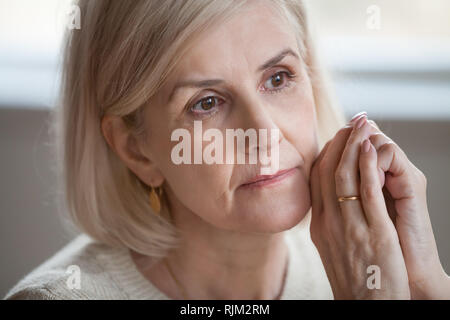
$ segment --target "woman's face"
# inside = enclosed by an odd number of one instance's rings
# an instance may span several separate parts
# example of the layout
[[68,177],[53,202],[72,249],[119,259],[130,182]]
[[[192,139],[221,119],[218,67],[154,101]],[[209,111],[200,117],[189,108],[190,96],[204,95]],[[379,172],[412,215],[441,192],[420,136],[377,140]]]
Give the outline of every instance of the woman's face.
[[[309,172],[318,150],[316,135],[315,107],[311,84],[299,51],[294,32],[273,10],[260,4],[249,6],[224,24],[218,25],[197,39],[160,92],[150,103],[146,125],[148,129],[148,148],[152,158],[166,182],[166,191],[171,207],[176,207],[198,216],[209,223],[221,229],[250,232],[279,232],[290,228],[300,222],[310,208]],[[172,131],[183,128],[191,133],[193,147],[195,138],[205,147],[211,143],[194,136],[194,120],[202,121],[203,132],[211,128],[219,129],[225,138],[225,129],[267,129],[269,135],[271,129],[279,129],[279,170],[297,168],[276,183],[263,185],[243,186],[250,179],[260,174],[261,164],[249,164],[246,157],[246,164],[205,164],[175,164],[171,158],[172,148],[180,142],[171,140]],[[210,83],[204,87],[180,87],[174,92],[174,87],[181,82],[210,80],[219,79],[218,83]],[[192,160],[195,153],[192,146]],[[277,57],[276,61],[268,62]]]

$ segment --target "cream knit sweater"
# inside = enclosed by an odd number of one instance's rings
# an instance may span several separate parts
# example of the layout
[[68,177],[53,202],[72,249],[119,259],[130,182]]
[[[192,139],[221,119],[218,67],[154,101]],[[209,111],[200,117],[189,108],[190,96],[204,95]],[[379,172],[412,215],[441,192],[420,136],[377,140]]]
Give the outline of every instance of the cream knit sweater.
[[[143,276],[137,269],[127,249],[111,247],[93,240],[83,233],[21,280],[7,293],[5,299],[144,299],[156,299],[171,300],[167,296]],[[315,299],[333,299],[332,291],[319,255],[309,236],[309,228],[300,228],[296,227],[285,232],[285,239],[289,249],[290,256],[285,286],[281,299],[286,300]],[[70,285],[69,277],[73,274],[67,272],[68,268],[73,265],[78,266],[80,271],[80,289]]]

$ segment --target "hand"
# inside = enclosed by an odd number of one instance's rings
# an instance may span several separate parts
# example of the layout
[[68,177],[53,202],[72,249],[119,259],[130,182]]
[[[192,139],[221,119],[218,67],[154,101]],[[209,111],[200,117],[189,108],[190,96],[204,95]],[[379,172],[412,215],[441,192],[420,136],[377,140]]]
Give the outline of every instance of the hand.
[[[366,124],[359,128],[348,126],[340,130],[333,139],[327,143],[314,163],[311,172],[311,194],[312,202],[311,237],[319,252],[336,299],[410,299],[410,292],[406,267],[395,226],[389,216],[382,190],[384,177],[378,169],[377,152],[372,145],[368,152],[362,153],[361,143],[374,133],[375,128]],[[372,265],[379,266],[381,283],[380,289],[369,289],[367,285],[368,274],[366,269]],[[361,200],[338,202],[337,197],[351,195],[361,195]],[[366,120],[362,119],[356,124],[363,124]]]
[[434,237],[427,207],[426,192],[427,181],[425,175],[411,163],[400,147],[379,130],[375,123],[371,122],[372,127],[376,132],[370,138],[378,154],[378,167],[381,186],[384,186],[383,190],[389,215],[394,223],[399,237],[408,274],[412,299],[450,299],[450,280],[441,265]]

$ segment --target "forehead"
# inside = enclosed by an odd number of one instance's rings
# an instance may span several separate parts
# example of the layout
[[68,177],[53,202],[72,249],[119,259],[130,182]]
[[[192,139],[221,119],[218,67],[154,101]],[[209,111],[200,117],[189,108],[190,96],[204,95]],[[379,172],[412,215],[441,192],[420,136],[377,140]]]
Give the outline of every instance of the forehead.
[[233,69],[233,67],[248,68],[255,71],[258,66],[272,57],[282,49],[288,47],[298,51],[294,30],[289,24],[275,9],[259,0],[256,4],[247,5],[230,19],[217,25],[198,37],[194,44],[184,56],[176,70],[177,78],[182,77],[186,74],[193,75],[198,74],[210,74],[215,71],[219,72]]

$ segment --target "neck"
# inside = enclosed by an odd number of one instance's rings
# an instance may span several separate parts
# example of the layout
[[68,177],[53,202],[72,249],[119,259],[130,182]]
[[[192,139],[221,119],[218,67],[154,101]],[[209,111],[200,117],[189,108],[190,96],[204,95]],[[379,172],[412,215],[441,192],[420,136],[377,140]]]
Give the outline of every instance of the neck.
[[175,210],[171,208],[173,222],[181,232],[182,239],[180,247],[171,251],[165,259],[177,280],[174,280],[163,261],[158,262],[152,269],[148,276],[154,284],[176,299],[256,299],[278,299],[283,289],[288,259],[288,251],[284,238],[284,233],[264,234],[230,231],[216,228],[191,212]]
[[[189,296],[201,299],[274,299],[279,295],[282,289],[288,254],[283,233],[273,234],[252,234],[226,231],[215,228],[203,222],[198,217],[190,220],[197,225],[195,232],[191,228],[189,233],[184,233],[181,247],[172,252],[167,259],[175,275],[184,287]],[[188,226],[184,218],[182,226]]]

